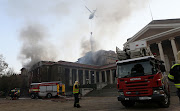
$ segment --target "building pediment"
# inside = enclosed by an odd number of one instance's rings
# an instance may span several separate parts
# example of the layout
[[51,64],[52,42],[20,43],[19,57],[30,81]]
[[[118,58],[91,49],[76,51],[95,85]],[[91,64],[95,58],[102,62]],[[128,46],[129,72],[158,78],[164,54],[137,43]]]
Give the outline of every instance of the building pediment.
[[136,41],[147,38],[148,37],[158,34],[159,34],[166,31],[173,29],[171,28],[149,28],[149,29],[140,35],[135,39],[133,40]]
[[176,33],[179,31],[180,25],[180,19],[171,19],[167,20],[155,20],[151,22],[142,29],[137,33],[123,45],[126,46],[126,44],[136,41],[141,40],[149,40],[153,38],[154,37],[163,37],[160,35],[165,35],[169,34]]

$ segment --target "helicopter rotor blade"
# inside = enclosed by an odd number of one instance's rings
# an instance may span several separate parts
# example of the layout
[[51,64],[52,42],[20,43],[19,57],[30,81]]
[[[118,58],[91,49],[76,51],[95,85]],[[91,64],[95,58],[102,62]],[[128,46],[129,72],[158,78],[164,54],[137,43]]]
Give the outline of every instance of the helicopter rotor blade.
[[89,9],[85,6],[87,9],[87,11],[88,9],[90,13],[92,13]]

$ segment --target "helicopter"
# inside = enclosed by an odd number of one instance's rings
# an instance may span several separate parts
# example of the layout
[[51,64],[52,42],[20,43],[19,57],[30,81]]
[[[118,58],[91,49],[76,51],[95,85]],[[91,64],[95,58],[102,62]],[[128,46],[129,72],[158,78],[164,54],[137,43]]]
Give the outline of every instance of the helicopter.
[[89,15],[89,19],[93,19],[95,15],[95,13],[97,9],[95,10],[93,10],[93,12],[87,7],[85,6],[87,9],[91,14]]

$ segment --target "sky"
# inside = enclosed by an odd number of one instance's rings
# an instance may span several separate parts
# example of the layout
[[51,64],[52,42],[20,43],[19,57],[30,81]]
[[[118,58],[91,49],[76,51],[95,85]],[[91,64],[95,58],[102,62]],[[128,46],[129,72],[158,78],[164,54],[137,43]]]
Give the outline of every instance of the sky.
[[[29,67],[35,63],[41,60],[50,61],[57,61],[61,60],[65,61],[76,62],[78,58],[82,57],[86,52],[90,51],[90,37],[93,41],[93,46],[95,51],[102,50],[111,50],[115,51],[116,46],[123,50],[123,44],[131,37],[153,20],[168,19],[180,18],[179,8],[180,0],[0,0],[0,53],[4,56],[5,60],[9,65],[9,67],[13,68],[15,72],[20,73],[20,69],[23,67]],[[90,12],[84,7],[87,6],[91,11],[96,10],[95,17],[90,20],[89,18]],[[93,33],[91,38],[90,32]]]

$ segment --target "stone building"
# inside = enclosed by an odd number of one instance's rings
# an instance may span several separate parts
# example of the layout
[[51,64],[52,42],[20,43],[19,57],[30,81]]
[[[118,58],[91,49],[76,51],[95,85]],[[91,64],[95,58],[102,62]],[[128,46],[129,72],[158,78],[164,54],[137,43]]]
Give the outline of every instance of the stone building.
[[29,70],[30,79],[30,83],[33,82],[42,82],[57,81],[61,81],[67,85],[65,86],[72,86],[74,82],[74,81],[78,80],[79,81],[81,85],[91,84],[102,83],[107,83],[111,84],[115,83],[115,75],[113,75],[113,71],[114,72],[116,68],[116,64],[115,63],[102,66],[89,65],[71,62],[63,61],[54,62],[46,61],[41,61],[34,65],[37,67],[34,67],[30,72]]
[[112,84],[116,83],[115,75],[116,65],[115,63],[117,59],[116,54],[114,51],[108,51],[100,50],[96,55],[96,57],[99,56],[96,61],[98,61],[93,63],[98,63],[100,58],[101,64],[103,63],[103,65],[96,65],[92,65],[75,62],[60,61],[56,62],[50,61],[41,61],[33,65],[29,71],[25,70],[25,68],[22,68],[21,73],[23,75],[28,75],[29,81],[29,85],[31,83],[44,82],[57,81],[61,81],[66,84],[66,88],[71,87],[76,80],[78,80],[83,88],[83,86],[85,87],[88,85],[107,84]]
[[[29,75],[29,83],[34,82],[42,82],[55,81],[59,81],[59,80],[66,84],[66,86],[72,86],[75,80],[79,80],[81,85],[94,84],[112,84],[116,83],[115,75],[116,66],[115,61],[116,63],[116,57],[114,52],[110,53],[105,53],[98,57],[103,58],[104,58],[105,62],[104,63],[100,65],[91,64],[83,63],[72,62],[62,61],[55,62],[49,61],[41,61],[34,65],[29,72],[28,77]],[[170,19],[166,20],[154,20],[151,22],[138,32],[123,45],[125,46],[130,43],[133,42],[141,40],[146,40],[149,47],[152,53],[156,53],[156,57],[164,61],[165,61],[165,65],[168,72],[169,71],[171,66],[177,61],[176,54],[178,53],[176,52],[180,50],[180,19]],[[86,60],[85,58],[80,58],[79,60],[81,59]],[[26,70],[21,70],[24,71]]]
[[152,53],[156,54],[156,57],[164,61],[165,61],[165,65],[168,72],[169,71],[171,66],[177,61],[176,53],[180,50],[180,19],[167,19],[165,20],[154,20],[151,22],[138,32],[123,45],[125,46],[130,43],[133,42],[141,40],[146,40],[149,47]]

